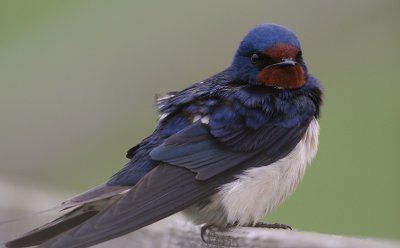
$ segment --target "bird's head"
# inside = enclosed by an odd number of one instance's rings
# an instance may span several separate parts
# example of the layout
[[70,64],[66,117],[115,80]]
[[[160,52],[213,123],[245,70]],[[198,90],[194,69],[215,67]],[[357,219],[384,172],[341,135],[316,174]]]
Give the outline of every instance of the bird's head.
[[256,27],[249,32],[242,41],[234,57],[231,67],[234,75],[237,79],[245,81],[251,84],[269,86],[278,88],[291,89],[299,88],[306,83],[307,69],[303,61],[299,40],[293,32],[285,27],[274,24],[263,24]]

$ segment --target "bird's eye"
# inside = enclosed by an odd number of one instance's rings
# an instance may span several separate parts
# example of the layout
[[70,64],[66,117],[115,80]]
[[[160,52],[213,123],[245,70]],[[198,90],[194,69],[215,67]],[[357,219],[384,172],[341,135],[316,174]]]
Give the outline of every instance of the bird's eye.
[[251,55],[250,58],[251,63],[260,68],[262,68],[266,66],[274,63],[273,59],[271,58],[267,55],[258,53],[255,53]]
[[251,62],[251,63],[256,64],[260,61],[260,56],[259,55],[255,53],[256,54],[252,54],[250,58]]

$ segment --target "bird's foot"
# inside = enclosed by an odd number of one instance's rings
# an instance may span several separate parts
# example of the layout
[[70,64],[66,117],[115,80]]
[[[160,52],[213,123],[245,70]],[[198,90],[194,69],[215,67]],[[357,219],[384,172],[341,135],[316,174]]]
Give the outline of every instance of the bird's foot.
[[200,231],[201,229],[201,238],[203,242],[207,243],[205,240],[204,235],[205,235],[207,230],[215,225],[211,224],[205,224],[201,227]]
[[204,224],[201,228],[200,230],[201,238],[203,241],[203,242],[207,243],[207,241],[205,239],[205,235],[208,229],[213,228],[217,228],[219,230],[225,230],[232,227],[236,227],[238,225],[235,223],[233,224],[229,224],[225,226],[220,226],[213,224]]
[[288,229],[292,230],[292,229],[289,225],[277,223],[272,224],[262,223],[264,222],[259,222],[255,224],[254,227],[266,228],[277,229]]

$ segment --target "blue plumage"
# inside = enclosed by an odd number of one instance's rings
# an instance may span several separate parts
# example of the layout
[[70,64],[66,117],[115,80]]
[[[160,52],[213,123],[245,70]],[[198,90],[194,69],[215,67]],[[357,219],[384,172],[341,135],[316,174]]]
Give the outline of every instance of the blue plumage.
[[[173,96],[159,102],[161,113],[169,113],[165,119],[161,120],[155,131],[137,150],[138,155],[132,156],[132,161],[128,164],[107,183],[111,185],[133,185],[146,173],[150,171],[158,164],[147,155],[169,137],[191,125],[193,118],[197,115],[209,115],[209,122],[206,128],[209,132],[203,140],[218,140],[228,150],[226,156],[233,160],[240,161],[239,156],[247,157],[248,154],[237,154],[237,156],[231,156],[230,151],[245,152],[264,151],[271,157],[271,161],[275,161],[288,153],[304,134],[309,122],[318,114],[318,107],[321,102],[321,92],[318,81],[309,75],[308,82],[304,87],[294,90],[282,90],[247,84],[240,80],[235,79],[232,75],[232,69],[228,69],[180,92],[176,92]],[[159,154],[151,158],[182,166],[181,162],[172,163],[170,159],[163,159]],[[208,142],[194,147],[192,149],[207,149]],[[177,155],[169,148],[164,151],[168,157]],[[195,153],[195,150],[190,151],[191,146],[185,147],[187,153]],[[282,136],[277,136],[275,140],[271,135],[282,132]],[[186,141],[186,145],[190,144],[190,140],[196,140],[194,136]],[[205,156],[202,150],[201,158]],[[232,167],[236,164],[232,163]]]
[[250,30],[245,39],[241,42],[239,47],[236,53],[236,57],[238,55],[244,56],[248,52],[258,51],[262,51],[275,45],[279,43],[285,43],[290,44],[300,49],[300,43],[294,32],[287,28],[281,25],[275,24],[261,24]]
[[[300,49],[300,43],[296,36],[292,31],[285,27],[279,25],[273,24],[263,24],[256,27],[250,31],[240,44],[240,45],[235,54],[232,64],[232,72],[236,78],[243,80],[251,84],[257,84],[256,76],[258,72],[258,68],[253,66],[248,58],[251,54],[256,53],[261,53],[269,48],[281,43],[289,44],[296,48]],[[306,71],[305,65],[303,65],[305,69]]]

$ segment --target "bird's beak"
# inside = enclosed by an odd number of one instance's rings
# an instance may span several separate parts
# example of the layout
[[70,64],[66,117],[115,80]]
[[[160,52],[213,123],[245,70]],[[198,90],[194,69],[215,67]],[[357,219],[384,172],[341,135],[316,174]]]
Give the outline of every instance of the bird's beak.
[[268,66],[266,67],[292,67],[296,65],[297,63],[294,61],[290,59],[283,59],[282,61]]

